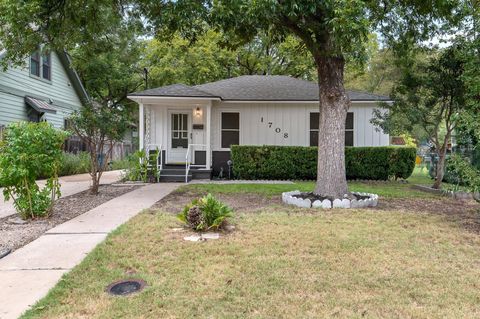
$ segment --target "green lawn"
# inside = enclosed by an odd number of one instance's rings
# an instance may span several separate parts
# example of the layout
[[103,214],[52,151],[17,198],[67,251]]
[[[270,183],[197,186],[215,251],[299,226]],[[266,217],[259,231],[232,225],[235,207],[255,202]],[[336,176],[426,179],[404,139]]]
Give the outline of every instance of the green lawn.
[[[458,215],[468,211],[469,221],[479,221],[478,207],[423,193],[410,189],[408,184],[392,183],[374,184],[350,183],[351,189],[380,193],[384,205],[381,209],[320,211],[295,208],[278,204],[278,196],[281,191],[292,189],[311,190],[313,183],[300,182],[293,185],[254,185],[250,184],[228,185],[188,185],[164,199],[170,209],[152,210],[140,214],[114,232],[71,272],[41,301],[22,318],[326,318],[480,318],[480,238],[479,231],[467,228]],[[187,242],[182,239],[189,231],[176,231],[180,224],[172,213],[181,209],[180,199],[185,201],[209,190],[229,203],[247,202],[258,209],[251,211],[237,209],[231,223],[237,227],[232,233],[222,234],[222,239],[203,242]],[[105,287],[113,281],[131,277],[143,279],[149,284],[143,292],[127,297],[113,297],[105,294]],[[421,197],[428,205],[415,207]],[[451,217],[435,212],[441,209]]]
[[[414,174],[408,179],[408,183],[394,182],[362,182],[350,181],[349,186],[351,191],[375,193],[383,197],[390,198],[419,198],[426,197],[431,198],[436,196],[428,193],[420,192],[410,187],[414,184],[420,184],[429,185],[433,183],[424,171],[415,168]],[[182,192],[186,189],[191,190],[195,190],[201,192],[210,192],[226,194],[239,193],[257,193],[268,196],[277,196],[282,192],[294,190],[307,191],[313,191],[315,182],[302,182],[291,184],[264,184],[266,185],[252,184],[197,184],[185,186],[176,191]]]

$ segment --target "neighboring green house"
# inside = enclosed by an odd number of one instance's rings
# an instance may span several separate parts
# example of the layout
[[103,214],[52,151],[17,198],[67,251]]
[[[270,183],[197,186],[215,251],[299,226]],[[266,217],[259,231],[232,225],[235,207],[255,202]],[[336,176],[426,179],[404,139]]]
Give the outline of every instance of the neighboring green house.
[[[5,126],[12,122],[19,121],[48,121],[58,128],[64,128],[66,118],[88,100],[88,96],[77,74],[71,66],[71,60],[66,52],[52,52],[44,55],[39,51],[32,54],[23,67],[11,67],[4,71],[0,71],[0,133]],[[0,60],[4,56],[5,52],[0,52]]]

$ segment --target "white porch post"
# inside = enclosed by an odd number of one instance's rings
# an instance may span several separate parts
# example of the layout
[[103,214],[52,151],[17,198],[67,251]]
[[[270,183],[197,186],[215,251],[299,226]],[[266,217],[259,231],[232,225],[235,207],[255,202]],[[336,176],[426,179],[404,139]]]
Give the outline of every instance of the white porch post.
[[206,107],[206,163],[207,169],[211,168],[212,159],[211,144],[211,113],[212,101],[209,101],[209,102]]
[[144,108],[143,103],[139,103],[139,150],[143,150],[144,148],[144,132],[145,134],[144,128],[145,130],[144,123]]

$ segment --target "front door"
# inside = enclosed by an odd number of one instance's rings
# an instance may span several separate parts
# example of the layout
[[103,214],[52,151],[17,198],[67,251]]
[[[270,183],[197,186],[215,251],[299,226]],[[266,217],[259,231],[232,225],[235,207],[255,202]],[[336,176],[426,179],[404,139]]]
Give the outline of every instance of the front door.
[[190,117],[191,111],[169,111],[169,126],[168,130],[169,134],[168,138],[168,142],[167,163],[185,163],[188,146],[191,142],[190,121]]

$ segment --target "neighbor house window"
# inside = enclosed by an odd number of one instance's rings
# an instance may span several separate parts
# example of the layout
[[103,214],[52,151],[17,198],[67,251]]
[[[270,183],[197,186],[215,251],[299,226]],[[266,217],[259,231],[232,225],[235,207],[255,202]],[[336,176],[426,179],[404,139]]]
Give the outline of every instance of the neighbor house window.
[[352,112],[348,112],[347,114],[345,130],[345,146],[354,146],[354,113]]
[[40,53],[40,49],[31,55],[30,60],[30,74],[50,81],[51,79],[51,56],[50,52]]
[[51,80],[51,56],[49,52],[47,52],[42,55],[42,77],[47,80]]
[[221,148],[230,148],[231,145],[239,145],[239,135],[240,131],[239,118],[239,112],[221,112]]
[[[310,115],[310,146],[318,146],[319,119],[319,112],[311,112]],[[354,146],[354,113],[348,111],[345,126],[345,146]]]
[[30,74],[40,77],[40,54],[38,50],[37,52],[33,53],[30,58]]

